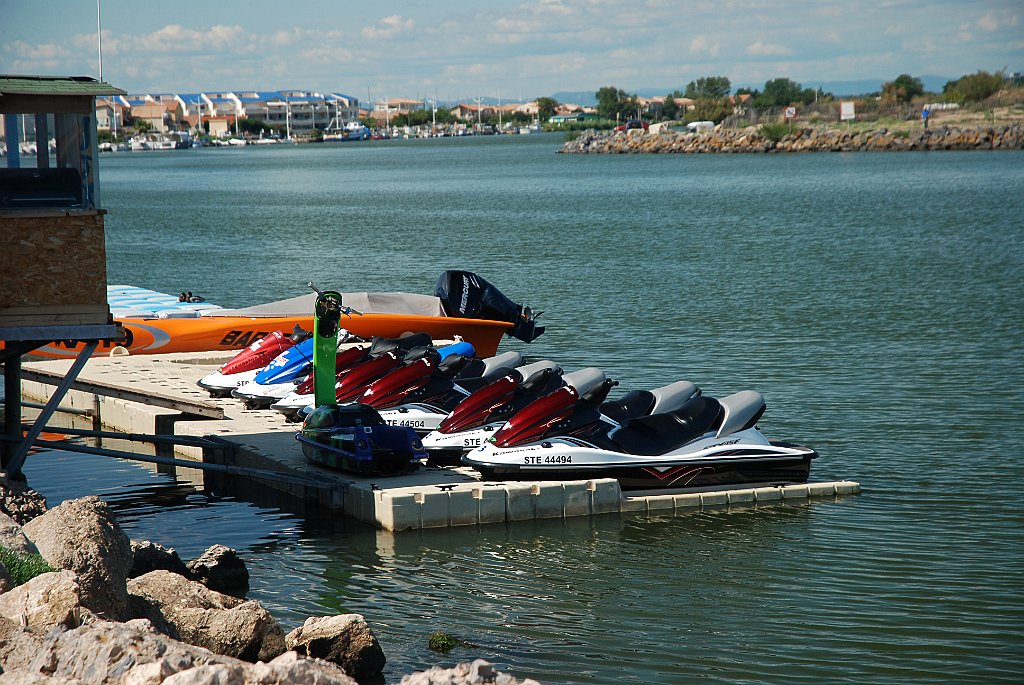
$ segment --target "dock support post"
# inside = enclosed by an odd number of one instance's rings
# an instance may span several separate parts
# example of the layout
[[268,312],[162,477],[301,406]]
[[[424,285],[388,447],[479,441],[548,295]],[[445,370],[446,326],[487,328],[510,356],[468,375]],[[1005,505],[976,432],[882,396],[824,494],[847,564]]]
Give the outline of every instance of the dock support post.
[[[18,443],[8,463],[4,465],[9,477],[21,478],[21,470],[28,452],[32,445],[39,436],[86,363],[92,355],[98,345],[98,340],[87,341],[64,378],[58,386],[22,441]],[[19,387],[12,401],[10,397],[7,401],[7,405],[16,404],[20,415],[20,374],[19,377]],[[14,424],[14,429],[20,433],[21,425],[20,420]],[[7,430],[11,431],[11,426],[7,425]]]
[[[21,361],[20,356],[13,356],[4,362],[4,383],[5,401],[4,420],[5,432],[8,437],[20,441],[22,415],[20,399],[21,395]],[[0,467],[6,471],[15,454],[18,442],[6,442],[0,448]]]

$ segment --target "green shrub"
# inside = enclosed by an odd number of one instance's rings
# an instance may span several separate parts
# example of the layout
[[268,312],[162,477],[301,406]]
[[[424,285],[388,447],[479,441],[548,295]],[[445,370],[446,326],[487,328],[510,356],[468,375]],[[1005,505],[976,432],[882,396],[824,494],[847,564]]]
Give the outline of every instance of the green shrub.
[[17,552],[6,547],[0,546],[0,560],[9,572],[16,586],[21,585],[35,577],[44,573],[55,571],[39,554],[26,554]]
[[790,132],[790,128],[788,124],[782,123],[777,123],[773,124],[763,124],[760,128],[760,133],[767,139],[773,142],[777,143],[786,135]]

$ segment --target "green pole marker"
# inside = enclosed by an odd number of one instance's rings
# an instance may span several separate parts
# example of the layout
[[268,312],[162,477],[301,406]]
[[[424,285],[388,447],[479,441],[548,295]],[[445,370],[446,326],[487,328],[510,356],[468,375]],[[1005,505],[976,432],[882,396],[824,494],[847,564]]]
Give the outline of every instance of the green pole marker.
[[342,313],[347,313],[342,301],[342,295],[335,291],[320,291],[312,282],[308,286],[317,292],[314,310],[314,338],[313,365],[315,406],[337,405],[335,388],[337,343],[340,317]]

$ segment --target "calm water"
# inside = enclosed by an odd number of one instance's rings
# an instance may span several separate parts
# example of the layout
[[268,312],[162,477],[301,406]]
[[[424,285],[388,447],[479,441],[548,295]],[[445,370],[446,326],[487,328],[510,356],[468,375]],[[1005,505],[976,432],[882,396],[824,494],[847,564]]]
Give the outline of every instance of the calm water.
[[[97,491],[113,503],[128,534],[174,546],[188,558],[216,541],[239,548],[253,572],[253,596],[291,628],[310,614],[357,611],[368,616],[388,656],[388,681],[416,668],[484,656],[517,675],[548,683],[837,682],[880,683],[1019,682],[1024,675],[1024,453],[1011,430],[1024,414],[1024,153],[831,154],[798,156],[561,156],[558,137],[527,137],[119,154],[101,159],[110,280],[171,292],[188,289],[222,305],[240,305],[301,294],[308,279],[333,288],[429,292],[444,268],[470,268],[543,313],[550,332],[525,350],[575,368],[598,364],[627,389],[688,378],[713,395],[754,387],[768,398],[764,433],[817,447],[813,479],[857,479],[864,493],[840,500],[657,517],[617,516],[392,535],[349,523],[309,522],[275,508],[195,489],[132,464],[55,454],[29,459],[29,478],[52,502]],[[441,657],[426,650],[426,637],[441,628],[477,646]]]

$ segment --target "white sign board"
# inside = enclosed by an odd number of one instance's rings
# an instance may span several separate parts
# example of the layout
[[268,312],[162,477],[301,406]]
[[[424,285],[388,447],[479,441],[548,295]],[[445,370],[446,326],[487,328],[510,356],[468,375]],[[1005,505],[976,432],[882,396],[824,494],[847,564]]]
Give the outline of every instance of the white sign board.
[[786,107],[784,113],[785,119],[792,119],[796,118],[797,114],[796,107],[788,106],[790,107]]
[[840,103],[840,117],[841,121],[849,121],[855,119],[855,109],[853,101],[845,101]]

